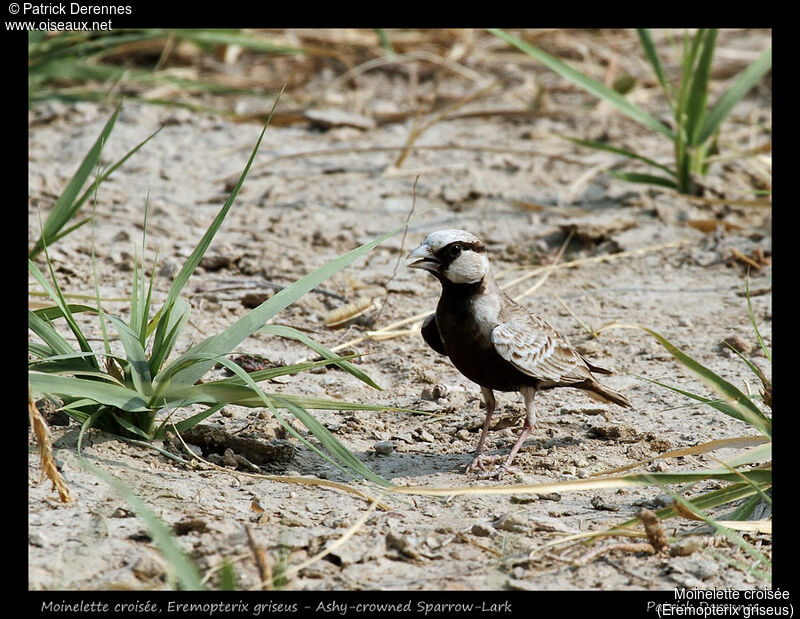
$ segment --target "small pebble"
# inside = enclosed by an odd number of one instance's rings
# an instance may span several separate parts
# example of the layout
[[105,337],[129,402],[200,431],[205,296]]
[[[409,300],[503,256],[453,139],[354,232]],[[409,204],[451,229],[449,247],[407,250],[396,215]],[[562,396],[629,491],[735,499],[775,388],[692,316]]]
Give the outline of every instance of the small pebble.
[[498,519],[494,524],[495,528],[502,531],[518,533],[524,533],[528,531],[530,527],[526,519],[523,519],[516,515],[512,514],[505,514]]
[[373,448],[375,452],[381,455],[389,455],[394,451],[395,447],[394,443],[391,441],[379,441],[374,444]]
[[688,556],[692,554],[700,548],[702,544],[698,539],[690,537],[686,537],[670,545],[669,550],[671,556]]
[[471,529],[471,533],[476,536],[482,537],[486,537],[490,536],[493,532],[492,527],[485,523],[475,523]]
[[728,350],[727,346],[731,347],[740,353],[750,353],[752,348],[750,344],[748,343],[742,338],[738,336],[734,335],[726,338],[722,342],[727,345],[724,349]]
[[447,386],[439,384],[434,384],[436,385],[423,387],[420,397],[425,400],[434,401],[445,398],[450,394],[450,390]]

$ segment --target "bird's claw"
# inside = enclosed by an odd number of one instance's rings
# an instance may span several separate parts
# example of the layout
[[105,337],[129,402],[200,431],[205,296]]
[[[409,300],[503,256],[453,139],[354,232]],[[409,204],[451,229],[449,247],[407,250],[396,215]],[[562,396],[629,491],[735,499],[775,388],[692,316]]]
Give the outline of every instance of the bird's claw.
[[477,473],[476,477],[480,479],[493,479],[500,480],[506,473],[513,474],[517,473],[518,471],[517,467],[513,467],[505,463],[496,466],[490,470],[483,469],[481,473]]
[[477,469],[482,472],[486,473],[486,464],[491,463],[493,459],[482,454],[477,454],[471,462],[466,466],[465,473],[468,474],[476,470]]
[[498,457],[491,457],[479,454],[466,466],[465,473],[468,474],[474,472],[476,477],[480,479],[500,479],[505,473],[515,473],[519,470],[512,466],[507,462],[497,465],[492,466],[492,468],[487,469],[487,465],[493,465],[495,461],[499,459]]

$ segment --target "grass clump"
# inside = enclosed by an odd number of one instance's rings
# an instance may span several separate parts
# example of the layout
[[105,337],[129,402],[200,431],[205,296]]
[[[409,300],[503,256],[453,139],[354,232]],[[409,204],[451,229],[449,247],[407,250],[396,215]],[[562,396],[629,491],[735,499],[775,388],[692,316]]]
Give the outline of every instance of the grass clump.
[[652,131],[670,139],[674,148],[674,163],[672,167],[663,165],[640,153],[594,141],[571,139],[575,142],[591,148],[612,152],[644,163],[656,169],[657,174],[608,171],[623,180],[673,188],[684,194],[700,195],[702,189],[696,180],[707,174],[709,167],[708,157],[716,150],[720,126],[737,104],[771,68],[771,47],[765,51],[741,73],[729,88],[709,108],[708,99],[712,63],[719,29],[700,29],[691,34],[684,32],[680,56],[681,70],[677,85],[667,77],[649,29],[637,29],[643,51],[669,106],[673,119],[673,127],[669,126],[629,100],[621,93],[581,73],[558,59],[502,29],[489,29],[493,34],[538,60],[554,71]]
[[[269,123],[268,119],[243,171],[222,208],[176,276],[162,306],[152,314],[152,292],[155,268],[148,282],[143,269],[135,264],[127,321],[103,311],[98,291],[95,306],[67,304],[47,255],[47,234],[41,238],[50,274],[49,280],[31,258],[28,269],[55,305],[29,311],[29,328],[41,341],[30,340],[29,383],[33,393],[56,395],[64,401],[63,409],[86,428],[93,426],[122,437],[148,441],[160,437],[173,428],[179,432],[196,425],[228,404],[268,408],[291,435],[351,476],[363,477],[384,486],[388,483],[369,469],[307,410],[312,409],[383,410],[388,407],[264,392],[257,383],[282,374],[292,374],[332,363],[378,390],[378,385],[349,361],[353,356],[341,358],[306,336],[286,327],[264,326],[268,320],[397,231],[390,232],[335,259],[284,288],[219,333],[204,340],[172,359],[171,355],[189,315],[190,306],[181,296],[182,289],[199,263],[232,206],[252,164]],[[323,357],[322,361],[297,364],[248,373],[225,357],[244,340],[258,330],[304,342]],[[80,312],[96,312],[103,334],[104,352],[93,350],[74,316]],[[155,423],[158,411],[173,411],[195,405],[203,406],[204,410],[178,422]],[[279,411],[288,410],[319,440],[322,450],[298,433]],[[202,379],[218,362],[228,368],[234,376],[206,382]],[[64,319],[78,346],[60,334],[52,322]],[[107,331],[115,330],[125,354],[112,353]]]

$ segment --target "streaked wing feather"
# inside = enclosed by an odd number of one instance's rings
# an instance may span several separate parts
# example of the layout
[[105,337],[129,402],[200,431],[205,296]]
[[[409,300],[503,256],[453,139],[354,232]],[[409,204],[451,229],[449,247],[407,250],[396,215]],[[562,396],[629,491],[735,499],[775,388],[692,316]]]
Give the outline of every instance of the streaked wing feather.
[[560,384],[568,384],[579,383],[592,378],[591,373],[577,352],[560,338],[553,328],[540,319],[527,315],[498,325],[492,332],[491,339],[499,355],[522,372],[539,380]]

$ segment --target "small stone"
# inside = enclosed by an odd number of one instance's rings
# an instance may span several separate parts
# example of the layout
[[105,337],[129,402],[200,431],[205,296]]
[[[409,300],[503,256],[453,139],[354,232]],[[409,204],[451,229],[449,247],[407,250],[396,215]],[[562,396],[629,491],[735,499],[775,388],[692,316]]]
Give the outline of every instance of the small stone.
[[357,113],[344,110],[337,108],[324,108],[320,109],[312,109],[304,110],[303,115],[314,127],[322,129],[330,129],[336,127],[350,127],[358,129],[362,131],[372,129],[376,127],[376,121],[369,117]]
[[388,455],[392,453],[395,448],[395,444],[391,441],[377,441],[373,446],[374,451],[381,455]]
[[471,529],[471,533],[476,536],[481,537],[486,537],[491,536],[493,532],[492,527],[485,523],[475,523]]
[[529,495],[511,495],[510,502],[516,504],[525,504],[534,502],[539,500],[541,498],[535,494],[531,494]]
[[400,534],[390,530],[385,539],[387,548],[395,548],[402,556],[414,559],[419,558],[419,554],[416,548],[416,540],[413,536]]
[[594,509],[608,511],[618,511],[618,507],[605,501],[601,496],[597,495],[592,497],[590,502]]
[[267,292],[251,292],[244,294],[240,300],[242,305],[247,308],[253,308],[257,307],[274,295],[272,291]]
[[692,554],[696,551],[701,548],[702,544],[698,539],[691,537],[686,537],[670,545],[669,551],[671,556],[688,556]]
[[416,431],[416,435],[420,441],[427,442],[435,442],[435,437],[426,430],[420,428]]
[[523,519],[517,515],[513,514],[505,514],[492,524],[497,529],[503,531],[517,533],[524,533],[528,531],[530,527],[526,519]]
[[177,263],[168,260],[158,268],[158,276],[166,278],[170,280],[174,278],[178,271],[178,267]]
[[576,530],[566,525],[558,518],[550,516],[538,516],[530,519],[530,524],[535,531],[556,532],[572,534],[577,532]]
[[136,577],[142,580],[148,581],[153,580],[161,580],[165,578],[166,574],[166,569],[163,563],[152,556],[148,555],[142,557],[133,565],[132,570]]
[[751,352],[752,346],[742,338],[738,336],[734,335],[724,339],[723,342],[726,346],[723,348],[728,351],[730,347],[740,353],[747,354]]
[[135,516],[133,512],[123,507],[117,507],[112,513],[110,517],[115,518],[126,518]]
[[38,547],[45,547],[47,544],[47,540],[45,536],[41,532],[37,531],[32,531],[34,532],[29,533],[29,544]]
[[342,427],[342,422],[336,419],[328,421],[323,424],[330,432],[335,433],[339,431]]
[[208,255],[201,258],[199,265],[207,271],[216,271],[228,268],[233,264],[233,260],[230,256],[218,255]]
[[44,417],[47,423],[51,426],[67,426],[70,422],[70,417],[65,411],[59,410],[63,403],[57,399],[49,397],[45,397],[35,401],[36,407]]
[[455,437],[462,441],[473,441],[473,435],[466,429],[461,428],[457,433],[456,431]]
[[450,391],[449,387],[440,384],[436,384],[432,386],[425,386],[422,390],[420,397],[425,400],[432,401],[436,401],[445,398],[449,395]]

